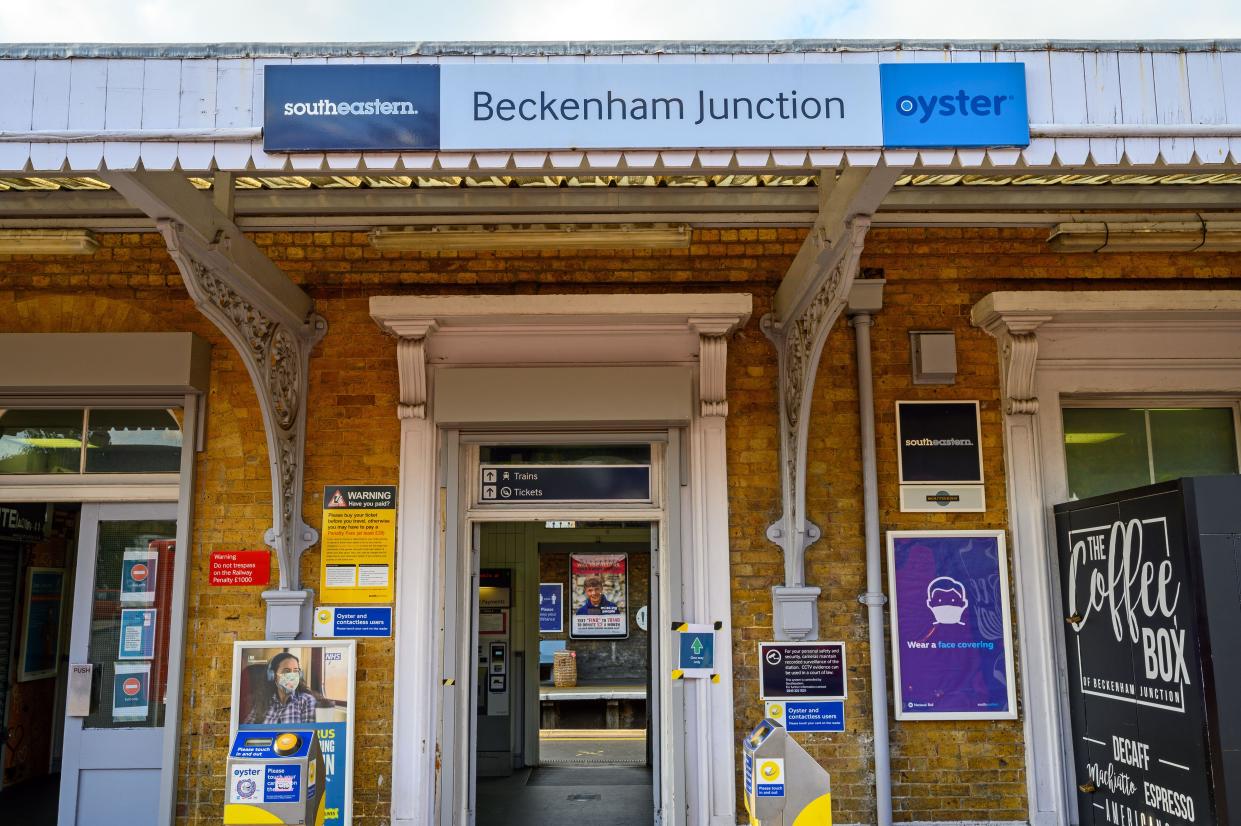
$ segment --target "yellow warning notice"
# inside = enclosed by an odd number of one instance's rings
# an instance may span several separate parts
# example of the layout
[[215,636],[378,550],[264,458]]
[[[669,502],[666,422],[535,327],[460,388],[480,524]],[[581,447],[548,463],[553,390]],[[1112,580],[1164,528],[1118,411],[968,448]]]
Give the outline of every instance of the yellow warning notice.
[[321,552],[320,601],[324,603],[394,603],[394,574],[396,527],[396,486],[379,486],[335,485],[324,488]]

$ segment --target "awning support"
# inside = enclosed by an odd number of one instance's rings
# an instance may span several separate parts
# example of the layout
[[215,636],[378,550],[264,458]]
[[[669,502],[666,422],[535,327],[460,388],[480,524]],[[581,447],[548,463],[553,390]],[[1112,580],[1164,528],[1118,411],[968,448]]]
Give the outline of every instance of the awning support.
[[805,550],[821,537],[821,529],[806,517],[807,440],[814,379],[829,332],[845,306],[860,264],[860,257],[872,215],[901,172],[885,166],[871,168],[848,168],[835,177],[831,170],[822,173],[820,213],[776,293],[773,312],[762,318],[763,331],[777,348],[779,365],[780,467],[783,513],[767,530],[767,537],[782,548],[786,582],[773,588],[773,633],[776,640],[817,640],[819,587],[805,583]]
[[264,534],[264,542],[276,551],[279,567],[279,588],[262,593],[267,606],[267,639],[294,639],[309,634],[313,592],[300,587],[299,559],[318,539],[318,533],[301,519],[309,353],[326,332],[326,321],[314,312],[313,300],[267,257],[209,199],[176,173],[110,172],[101,176],[133,205],[153,218],[197,308],[221,330],[242,357],[257,393],[267,439],[273,501],[273,526]]

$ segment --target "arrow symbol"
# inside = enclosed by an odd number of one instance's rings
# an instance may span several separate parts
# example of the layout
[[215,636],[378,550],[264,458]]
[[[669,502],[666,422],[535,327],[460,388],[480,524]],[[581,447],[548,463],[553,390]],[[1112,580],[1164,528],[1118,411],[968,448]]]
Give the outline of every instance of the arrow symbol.
[[695,637],[690,647],[690,649],[695,656],[699,655],[702,651],[704,647],[700,638]]

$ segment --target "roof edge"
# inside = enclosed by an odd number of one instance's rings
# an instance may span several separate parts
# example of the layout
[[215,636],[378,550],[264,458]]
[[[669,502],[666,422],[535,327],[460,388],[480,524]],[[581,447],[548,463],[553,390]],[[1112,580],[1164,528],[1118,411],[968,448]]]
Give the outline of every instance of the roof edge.
[[899,51],[1001,51],[1190,52],[1241,51],[1241,40],[1169,40],[1133,41],[984,39],[966,40],[904,40],[870,39],[846,40],[788,39],[755,41],[708,41],[704,40],[505,42],[435,41],[400,43],[366,42],[316,42],[294,43],[265,42],[203,43],[22,43],[0,44],[0,59],[65,59],[74,58],[183,59],[335,57],[547,56],[749,54],[816,52]]

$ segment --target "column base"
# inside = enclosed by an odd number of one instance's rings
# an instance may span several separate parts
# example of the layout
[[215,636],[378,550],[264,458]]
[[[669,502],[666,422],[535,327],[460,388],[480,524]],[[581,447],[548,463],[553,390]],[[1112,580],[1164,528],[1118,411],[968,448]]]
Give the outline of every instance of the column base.
[[817,587],[804,587],[774,586],[772,590],[774,639],[780,641],[818,640],[819,624],[817,604],[821,589]]
[[266,604],[266,640],[284,640],[309,639],[312,635],[312,628],[314,601],[312,588],[297,591],[283,590],[271,590],[262,592],[262,597]]

